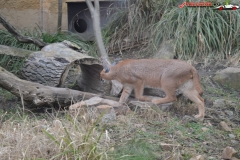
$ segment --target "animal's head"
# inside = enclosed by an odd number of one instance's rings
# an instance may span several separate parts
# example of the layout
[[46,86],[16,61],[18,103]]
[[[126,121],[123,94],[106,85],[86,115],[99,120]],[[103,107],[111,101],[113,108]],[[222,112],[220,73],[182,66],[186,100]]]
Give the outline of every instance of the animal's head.
[[108,68],[103,68],[103,69],[100,73],[100,80],[102,81],[106,80],[110,80],[108,77],[108,75],[110,71],[110,66],[106,67]]
[[113,79],[113,75],[111,74],[111,70],[112,66],[115,66],[117,63],[119,59],[115,59],[113,63],[112,64],[112,65],[109,65],[109,63],[105,63],[103,60],[103,69],[100,73],[100,79],[103,80],[112,80]]

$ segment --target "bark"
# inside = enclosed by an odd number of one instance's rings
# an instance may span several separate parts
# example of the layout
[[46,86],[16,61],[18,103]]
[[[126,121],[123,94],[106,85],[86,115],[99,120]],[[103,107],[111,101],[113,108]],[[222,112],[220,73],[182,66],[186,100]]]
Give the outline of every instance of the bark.
[[[109,58],[107,53],[103,42],[101,30],[100,23],[100,15],[99,8],[100,10],[99,2],[98,0],[94,0],[94,7],[93,5],[91,1],[92,0],[86,0],[87,5],[90,11],[93,22],[93,27],[96,41],[97,45],[98,51],[101,55],[102,61],[103,66],[105,70],[109,70],[110,63]],[[115,80],[116,81],[111,81],[113,85],[112,86],[111,94],[114,95],[118,95],[122,89],[123,87],[121,83]]]
[[100,25],[100,21],[99,2],[98,0],[94,0],[94,3],[95,7],[93,7],[93,5],[91,1],[92,0],[86,0],[86,2],[89,8],[93,22],[93,27],[95,35],[95,37],[97,45],[98,51],[101,55],[103,63],[107,63],[109,66],[110,64],[109,58],[104,45],[102,37],[101,29]]
[[57,31],[60,32],[62,27],[62,0],[58,0],[58,26]]
[[0,54],[5,55],[9,55],[17,57],[21,57],[22,58],[27,57],[33,52],[31,51],[19,48],[6,46],[2,45],[0,45]]
[[33,107],[40,106],[50,106],[58,104],[59,105],[63,107],[85,99],[89,99],[93,97],[103,97],[109,99],[115,99],[112,97],[108,97],[96,94],[68,89],[69,88],[59,88],[47,86],[45,86],[41,84],[20,79],[13,74],[4,69],[5,68],[0,67],[0,87],[6,90],[7,90],[18,97],[20,97],[29,104]]
[[25,36],[21,35],[11,24],[6,21],[4,17],[0,14],[0,22],[8,31],[9,32],[20,42],[25,43],[32,43],[36,45],[41,48],[47,45],[48,44],[40,40],[33,37]]
[[[63,107],[70,106],[70,109],[74,110],[75,109],[88,106],[92,106],[93,107],[105,104],[112,106],[118,114],[125,114],[128,110],[128,106],[134,110],[137,108],[144,109],[151,107],[157,107],[156,105],[150,102],[141,102],[134,99],[130,98],[128,102],[123,105],[119,104],[118,99],[119,98],[107,96],[74,90],[66,88],[58,88],[49,86],[45,86],[41,84],[20,79],[18,77],[4,69],[5,68],[0,67],[0,87],[10,92],[21,99],[24,107],[26,101],[29,107],[41,107],[54,106]],[[163,104],[162,107],[171,106],[171,103],[167,104]]]

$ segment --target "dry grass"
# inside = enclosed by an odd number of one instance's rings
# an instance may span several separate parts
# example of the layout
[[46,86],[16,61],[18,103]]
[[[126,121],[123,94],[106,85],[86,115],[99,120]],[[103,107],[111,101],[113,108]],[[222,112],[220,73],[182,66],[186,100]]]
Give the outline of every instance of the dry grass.
[[[168,159],[180,159],[187,160],[194,156],[201,154],[206,158],[210,156],[220,160],[222,150],[228,145],[236,147],[228,137],[228,133],[219,129],[215,123],[216,119],[213,121],[207,120],[202,123],[183,120],[185,115],[190,116],[197,113],[196,107],[188,101],[181,98],[168,112],[162,112],[159,108],[147,107],[142,109],[138,108],[125,116],[121,115],[117,116],[117,120],[111,123],[103,124],[100,119],[102,116],[98,117],[94,109],[81,110],[75,114],[69,113],[68,111],[60,112],[37,114],[30,113],[25,110],[25,113],[20,109],[16,111],[9,111],[5,113],[0,109],[0,119],[1,123],[0,128],[0,154],[1,160],[16,159],[51,159],[58,160],[62,159],[91,160],[99,159],[120,160],[145,160]],[[160,143],[175,144],[181,145],[181,147],[173,147],[172,149],[166,150],[160,147]],[[238,136],[239,131],[233,128],[234,132]],[[203,126],[208,130],[202,131]],[[220,140],[224,137],[224,141]]]
[[107,150],[109,141],[107,141],[105,131],[95,125],[96,119],[92,121],[87,121],[85,117],[73,117],[66,112],[64,116],[46,116],[43,118],[32,116],[27,116],[22,112],[18,111],[9,117],[10,113],[4,113],[1,117],[2,120],[0,134],[0,156],[2,160],[13,159],[102,159],[106,156],[105,153]]

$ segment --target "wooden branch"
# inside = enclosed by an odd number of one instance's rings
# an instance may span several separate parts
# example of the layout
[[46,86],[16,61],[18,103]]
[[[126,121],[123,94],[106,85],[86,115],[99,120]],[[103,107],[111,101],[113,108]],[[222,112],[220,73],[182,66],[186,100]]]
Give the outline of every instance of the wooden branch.
[[[113,107],[117,114],[125,114],[128,108],[126,105],[132,108],[137,106],[144,109],[147,108],[151,107],[149,106],[156,107],[156,105],[150,102],[140,102],[130,98],[128,102],[123,106],[118,102],[118,98],[114,97],[104,96],[81,91],[73,90],[66,88],[59,88],[41,85],[41,84],[28,81],[20,79],[13,74],[4,69],[0,66],[0,87],[10,92],[25,101],[29,103],[27,104],[31,104],[31,107],[42,106],[51,106],[58,105],[59,107],[63,107],[71,105],[70,108],[72,110],[86,106],[97,106],[103,104],[109,105]],[[167,104],[163,104],[162,107],[168,107],[171,103]]]
[[58,0],[58,24],[57,31],[60,32],[62,28],[62,0]]
[[98,13],[100,17],[100,11],[99,1],[98,0],[94,0],[95,9],[96,13]]
[[32,43],[36,45],[41,48],[47,45],[48,44],[40,40],[33,37],[25,36],[21,35],[10,23],[9,24],[1,14],[0,16],[0,22],[8,31],[10,33],[20,42],[25,43]]
[[[86,2],[89,8],[91,15],[93,23],[93,27],[96,41],[97,45],[98,51],[101,55],[102,60],[104,69],[109,69],[109,67],[111,64],[103,42],[101,30],[100,23],[100,19],[99,4],[99,0],[94,0],[95,9],[93,6],[91,0],[86,0]],[[115,81],[112,81],[112,84],[114,84],[112,88],[112,93],[117,94],[119,94],[123,86],[118,82],[118,83]],[[120,90],[116,88],[113,87],[115,86],[119,86]]]
[[108,63],[109,66],[110,64],[109,58],[107,53],[103,42],[101,30],[100,23],[100,18],[99,5],[99,1],[97,0],[94,1],[95,9],[93,6],[91,0],[86,0],[86,2],[89,8],[93,22],[93,27],[95,35],[95,37],[97,44],[98,51],[104,61],[102,62],[106,63],[104,62]]
[[105,99],[98,97],[95,97],[91,98],[87,100],[79,102],[74,104],[69,107],[70,110],[77,109],[83,107],[89,107],[98,105],[105,104],[109,105],[113,107],[119,107],[122,105],[118,102],[113,100]]
[[0,45],[0,54],[3,55],[9,55],[17,57],[23,57],[21,58],[27,57],[33,52],[25,49],[24,49],[13,47],[6,46],[4,45]]
[[50,105],[59,104],[62,106],[66,106],[83,99],[88,99],[93,97],[100,96],[100,95],[84,92],[73,90],[66,88],[59,88],[47,86],[42,85],[38,83],[31,82],[24,80],[20,79],[13,74],[9,72],[1,67],[0,68],[0,87],[7,90],[18,97],[22,96],[23,100],[29,102],[34,106]]
[[94,8],[92,4],[91,0],[86,0],[86,2],[90,11],[91,15],[95,14],[94,13]]

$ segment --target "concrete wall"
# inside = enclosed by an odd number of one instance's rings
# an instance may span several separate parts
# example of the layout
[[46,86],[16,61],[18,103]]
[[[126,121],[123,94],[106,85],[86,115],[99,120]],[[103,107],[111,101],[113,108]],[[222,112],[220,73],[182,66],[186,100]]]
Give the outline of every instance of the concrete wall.
[[[57,31],[58,9],[58,0],[0,0],[0,14],[17,29],[19,30],[26,29],[32,29],[38,25],[40,26],[42,30],[48,32],[53,33]],[[67,30],[68,23],[67,20],[67,7],[66,0],[62,0],[63,2],[62,26],[62,30]],[[3,27],[0,24],[0,26],[2,29]]]

